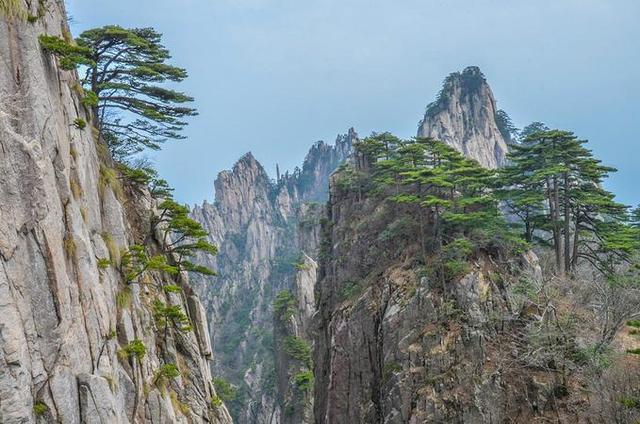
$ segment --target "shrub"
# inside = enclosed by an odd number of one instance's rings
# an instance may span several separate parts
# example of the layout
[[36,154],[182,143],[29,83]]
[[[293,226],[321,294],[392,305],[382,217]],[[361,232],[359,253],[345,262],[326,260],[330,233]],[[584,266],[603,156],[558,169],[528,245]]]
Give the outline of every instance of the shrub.
[[181,374],[178,368],[175,364],[169,363],[161,366],[154,374],[154,384],[159,387],[162,388],[167,384],[169,380],[174,379],[180,376]]
[[630,354],[640,355],[640,348],[636,348],[632,349],[627,349],[626,352]]
[[74,121],[74,125],[77,129],[82,130],[83,130],[86,128],[87,124],[85,120],[81,118],[76,118]]
[[98,105],[99,98],[98,97],[93,91],[89,90],[84,90],[84,95],[81,101],[81,102],[85,107],[90,108],[94,107]]
[[116,302],[117,306],[121,309],[126,309],[130,307],[131,306],[132,298],[132,293],[130,288],[126,287],[118,292],[116,296]]
[[47,405],[45,403],[41,402],[36,402],[33,407],[33,410],[36,416],[41,416],[47,413],[48,409]]
[[173,284],[171,284],[163,286],[163,291],[166,293],[178,293],[182,291],[181,287],[178,286]]
[[284,290],[278,293],[273,303],[274,311],[274,315],[277,319],[281,321],[285,321],[295,314],[297,306],[297,302],[289,290]]
[[361,294],[364,288],[362,282],[347,280],[342,283],[338,293],[339,299],[342,301],[351,299]]
[[216,391],[220,399],[226,402],[229,402],[235,400],[237,395],[237,388],[223,378],[219,377],[218,378],[214,378],[213,383]]
[[220,397],[213,395],[211,398],[211,404],[214,409],[217,409],[222,406],[223,403]]
[[191,331],[192,327],[189,319],[185,314],[180,306],[176,305],[167,305],[157,299],[153,304],[153,313],[158,325],[165,328],[170,324],[182,331]]
[[629,320],[628,322],[627,320],[627,325],[632,327],[639,328],[640,328],[640,320]]
[[306,341],[298,337],[294,336],[289,336],[284,339],[284,351],[288,354],[293,358],[302,362],[310,369],[312,368],[311,348]]
[[146,352],[146,349],[142,341],[138,339],[135,339],[123,347],[120,351],[121,355],[130,358],[134,357],[140,361],[144,356]]
[[402,370],[402,369],[401,365],[396,362],[386,362],[383,368],[383,377],[382,375],[383,384],[387,383],[393,375],[393,374]]
[[100,258],[102,259],[98,259],[97,264],[98,268],[103,269],[105,269],[111,266],[112,265],[112,261],[110,259],[106,258]]
[[298,388],[302,391],[309,391],[313,388],[314,378],[313,372],[309,370],[305,370],[295,374],[294,378],[294,382]]

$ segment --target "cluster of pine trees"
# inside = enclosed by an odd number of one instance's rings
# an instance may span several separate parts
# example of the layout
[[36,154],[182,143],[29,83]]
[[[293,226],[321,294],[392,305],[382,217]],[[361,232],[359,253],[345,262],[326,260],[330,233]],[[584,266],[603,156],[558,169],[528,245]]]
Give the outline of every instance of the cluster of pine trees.
[[[640,246],[637,213],[630,213],[628,207],[615,201],[613,194],[603,188],[602,183],[615,170],[601,164],[585,146],[586,142],[567,131],[551,130],[537,123],[524,130],[521,139],[512,145],[508,166],[498,170],[489,170],[440,141],[430,138],[417,138],[402,140],[388,133],[375,134],[356,145],[358,167],[345,170],[342,183],[353,189],[377,191],[397,202],[417,205],[422,249],[425,254],[436,252],[443,260],[443,275],[455,273],[473,251],[478,249],[521,250],[532,244],[548,246],[554,250],[557,274],[571,273],[582,259],[607,275],[612,275],[620,264],[630,262]],[[355,169],[364,169],[374,177],[370,180]]]

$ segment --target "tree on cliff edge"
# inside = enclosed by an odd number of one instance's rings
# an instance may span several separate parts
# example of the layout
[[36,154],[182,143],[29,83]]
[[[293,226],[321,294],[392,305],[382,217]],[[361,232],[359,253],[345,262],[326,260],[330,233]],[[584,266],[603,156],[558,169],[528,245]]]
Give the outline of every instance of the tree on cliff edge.
[[196,115],[196,110],[184,105],[194,100],[190,96],[163,86],[167,82],[182,82],[187,76],[186,70],[166,63],[171,57],[169,52],[161,43],[161,35],[152,28],[141,28],[127,29],[113,25],[84,31],[77,40],[79,46],[90,51],[90,66],[86,67],[83,83],[89,94],[98,100],[92,104],[101,135],[107,142],[114,158],[121,160],[146,148],[157,150],[165,140],[185,138],[180,133],[186,124],[183,118]]

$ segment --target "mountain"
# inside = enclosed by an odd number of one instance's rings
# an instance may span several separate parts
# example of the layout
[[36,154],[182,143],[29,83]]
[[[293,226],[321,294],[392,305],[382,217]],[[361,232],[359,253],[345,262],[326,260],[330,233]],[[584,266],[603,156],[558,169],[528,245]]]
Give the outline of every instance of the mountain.
[[445,142],[471,158],[476,160],[482,165],[489,168],[495,168],[504,164],[508,150],[509,133],[501,124],[497,107],[492,91],[480,69],[476,67],[469,67],[460,72],[452,73],[445,80],[442,88],[436,100],[428,105],[424,117],[420,122],[417,136],[422,137],[431,137]]
[[[293,384],[294,370],[299,364],[282,351],[285,338],[293,336],[310,341],[305,331],[316,304],[313,297],[320,222],[324,209],[317,201],[326,201],[329,176],[348,156],[358,135],[351,128],[347,134],[339,136],[333,146],[319,141],[311,147],[301,168],[279,175],[277,181],[272,180],[258,161],[249,153],[243,156],[230,171],[221,171],[215,182],[215,202],[193,207],[192,214],[210,233],[210,240],[219,247],[219,254],[211,259],[201,258],[199,262],[217,270],[218,276],[211,278],[192,276],[195,288],[203,299],[209,320],[214,353],[214,370],[239,388],[237,398],[228,404],[237,423],[300,422],[305,414],[310,417],[310,393],[300,393]],[[273,312],[273,303],[277,296],[285,291],[295,297],[296,313],[287,322],[275,322]]]
[[[0,136],[0,421],[6,424],[44,422],[79,423],[125,423],[134,422],[213,423],[226,424],[232,422],[224,406],[211,404],[216,396],[208,364],[211,354],[207,325],[199,299],[193,292],[186,275],[170,276],[157,271],[144,273],[144,279],[126,282],[121,271],[122,256],[133,244],[141,244],[161,256],[159,240],[149,231],[156,204],[147,191],[126,183],[110,159],[104,144],[89,127],[94,118],[81,102],[84,94],[75,72],[61,70],[54,58],[40,48],[38,36],[45,33],[70,38],[63,1],[0,2]],[[193,331],[161,330],[150,304],[155,301],[166,302],[189,318]],[[156,288],[169,280],[181,291],[169,295]],[[162,366],[170,366],[176,378],[162,378]]]
[[[326,216],[325,204],[329,199],[330,175],[352,155],[352,145],[359,138],[352,128],[346,134],[338,136],[334,145],[318,142],[312,145],[301,167],[271,179],[258,161],[249,153],[242,157],[231,170],[221,172],[215,182],[215,202],[194,206],[191,215],[210,232],[210,241],[219,246],[219,254],[214,258],[201,258],[199,262],[216,270],[218,275],[212,278],[191,275],[196,291],[203,300],[209,321],[214,353],[213,371],[239,388],[237,398],[227,403],[237,423],[288,423],[313,422],[313,398],[309,390],[301,392],[295,383],[308,367],[287,352],[285,342],[295,336],[311,346],[318,341],[312,330],[312,317],[316,311],[315,293],[322,288],[316,277],[321,245],[320,223]],[[498,166],[504,159],[506,144],[495,121],[495,100],[485,79],[477,68],[469,68],[462,72],[449,75],[437,101],[430,106],[421,127],[421,131],[439,130],[423,134],[440,137],[470,156],[484,161],[491,166]],[[279,319],[276,302],[290,294],[293,312],[284,319]]]

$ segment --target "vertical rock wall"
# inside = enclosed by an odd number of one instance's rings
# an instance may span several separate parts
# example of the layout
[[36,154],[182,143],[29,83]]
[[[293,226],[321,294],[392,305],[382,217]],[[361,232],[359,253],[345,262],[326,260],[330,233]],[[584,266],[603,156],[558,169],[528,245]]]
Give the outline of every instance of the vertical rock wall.
[[497,107],[493,94],[482,72],[476,67],[468,67],[464,71],[451,74],[445,81],[442,89],[436,100],[428,106],[424,118],[420,123],[417,136],[422,137],[432,137],[445,142],[487,168],[495,168],[504,165],[508,150],[507,143],[496,121]]
[[[333,146],[320,142],[313,145],[302,167],[284,175],[277,181],[272,181],[262,167],[250,153],[242,157],[231,170],[220,173],[215,183],[215,203],[194,207],[192,214],[210,233],[212,242],[221,247],[216,258],[200,258],[200,262],[217,270],[218,276],[214,278],[192,277],[197,291],[203,299],[211,325],[214,355],[214,370],[239,388],[237,399],[229,404],[237,423],[298,423],[305,409],[310,418],[310,397],[297,392],[291,381],[298,365],[281,350],[283,337],[295,335],[308,340],[307,329],[309,320],[314,311],[315,258],[319,242],[319,222],[324,213],[323,205],[316,202],[326,200],[329,175],[345,160],[357,135],[352,128],[348,134],[339,137]],[[277,329],[274,342],[273,302],[278,293],[287,290],[299,300],[299,309],[290,324]]]
[[[146,225],[154,210],[151,198],[122,186],[114,171],[104,145],[94,138],[90,125],[83,129],[73,123],[93,121],[81,103],[82,91],[75,72],[61,71],[54,58],[40,50],[38,35],[47,33],[70,39],[63,1],[46,0],[28,1],[3,2],[0,11],[0,423],[58,422],[71,423],[185,422],[230,423],[225,407],[211,407],[213,392],[207,356],[208,332],[200,316],[197,297],[190,296],[188,280],[182,275],[177,281],[184,293],[167,297],[153,289],[153,284],[169,277],[150,273],[146,284],[124,285],[117,266],[121,252],[134,243],[144,243],[154,249],[153,236]],[[193,321],[197,331],[160,336],[151,312],[150,301],[161,297],[168,303],[181,306]],[[137,338],[146,346],[146,355],[139,362],[117,354],[124,346]],[[182,376],[163,385],[154,378],[159,366],[175,362]],[[110,259],[113,265],[98,267],[99,259]]]

